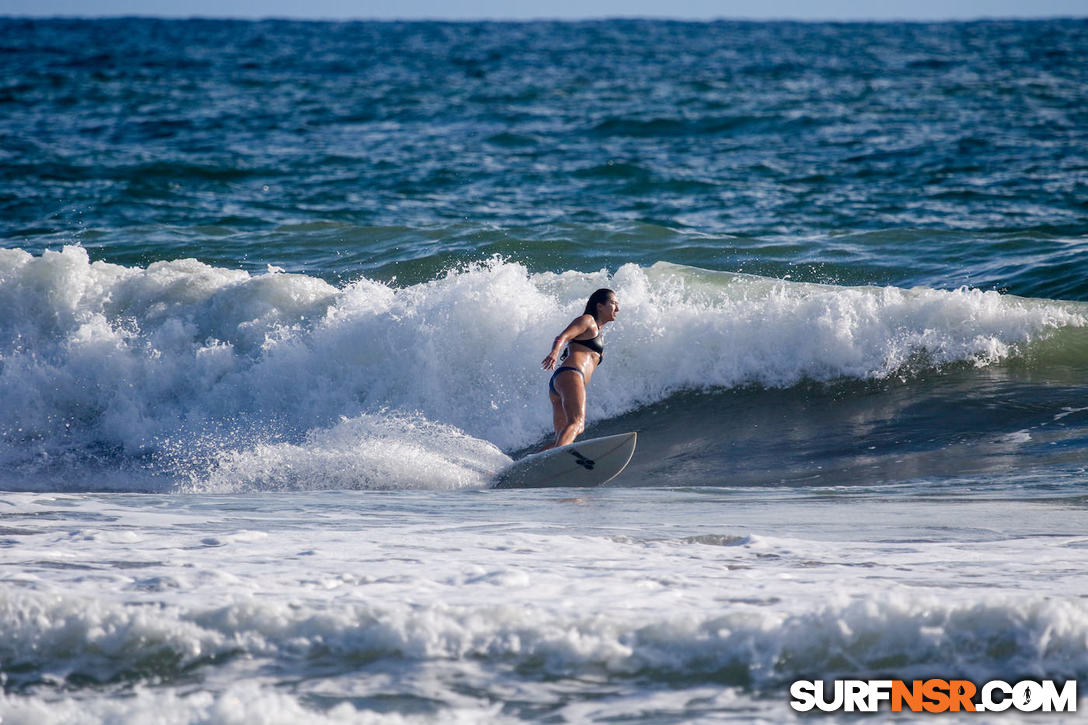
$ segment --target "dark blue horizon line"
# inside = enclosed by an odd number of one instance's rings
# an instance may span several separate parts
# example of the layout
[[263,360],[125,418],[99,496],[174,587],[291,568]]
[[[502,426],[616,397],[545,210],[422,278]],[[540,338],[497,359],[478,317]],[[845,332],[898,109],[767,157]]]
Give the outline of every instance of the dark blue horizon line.
[[788,17],[774,18],[728,17],[697,18],[639,15],[627,15],[574,18],[550,17],[516,18],[457,18],[423,17],[387,18],[382,17],[324,18],[313,18],[286,16],[266,16],[254,17],[240,16],[105,14],[100,15],[66,14],[0,13],[0,21],[80,21],[93,22],[131,20],[173,22],[275,23],[348,24],[352,23],[397,24],[584,24],[619,22],[650,22],[684,24],[776,24],[843,25],[913,24],[918,25],[1006,23],[1043,23],[1059,21],[1086,22],[1088,18],[1088,12],[1082,15],[1024,16],[980,16],[957,18],[792,18]]

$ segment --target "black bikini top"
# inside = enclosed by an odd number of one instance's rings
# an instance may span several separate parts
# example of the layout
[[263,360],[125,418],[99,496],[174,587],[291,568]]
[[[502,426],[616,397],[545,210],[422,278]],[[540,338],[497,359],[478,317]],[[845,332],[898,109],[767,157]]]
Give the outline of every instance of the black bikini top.
[[603,361],[603,357],[604,347],[601,333],[599,332],[595,337],[583,340],[571,340],[569,344],[579,344],[596,353],[601,357],[598,363]]

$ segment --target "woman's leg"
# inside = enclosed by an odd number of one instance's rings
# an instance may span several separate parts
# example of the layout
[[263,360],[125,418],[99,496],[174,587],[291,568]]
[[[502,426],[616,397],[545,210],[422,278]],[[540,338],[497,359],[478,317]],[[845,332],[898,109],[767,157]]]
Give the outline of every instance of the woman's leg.
[[574,370],[555,377],[554,386],[559,395],[550,395],[553,406],[553,421],[556,431],[556,440],[552,447],[559,447],[573,442],[585,430],[585,408],[586,394],[583,374]]
[[545,450],[554,447],[555,443],[566,423],[566,416],[563,409],[561,397],[555,393],[549,393],[549,399],[551,403],[553,411],[553,425],[555,433],[555,437],[551,443],[541,450]]

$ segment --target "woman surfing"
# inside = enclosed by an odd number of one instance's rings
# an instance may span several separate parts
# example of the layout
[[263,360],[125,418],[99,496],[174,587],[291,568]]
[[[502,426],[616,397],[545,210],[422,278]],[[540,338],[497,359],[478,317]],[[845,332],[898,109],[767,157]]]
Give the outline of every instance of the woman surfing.
[[[583,314],[573,320],[553,342],[553,347],[541,364],[545,370],[555,370],[549,382],[549,398],[552,405],[555,441],[540,450],[546,450],[572,443],[585,429],[586,388],[596,367],[602,362],[604,349],[601,328],[609,322],[614,321],[619,310],[619,302],[611,289],[598,289],[589,297]],[[559,357],[565,346],[567,350]]]

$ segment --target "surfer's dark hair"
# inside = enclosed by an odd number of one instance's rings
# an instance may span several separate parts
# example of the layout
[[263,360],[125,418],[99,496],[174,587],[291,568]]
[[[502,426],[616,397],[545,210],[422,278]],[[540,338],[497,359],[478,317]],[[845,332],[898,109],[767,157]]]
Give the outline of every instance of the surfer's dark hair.
[[596,320],[597,312],[597,305],[607,303],[610,297],[615,295],[613,290],[605,288],[601,288],[592,293],[588,300],[583,314],[587,314],[592,315]]

